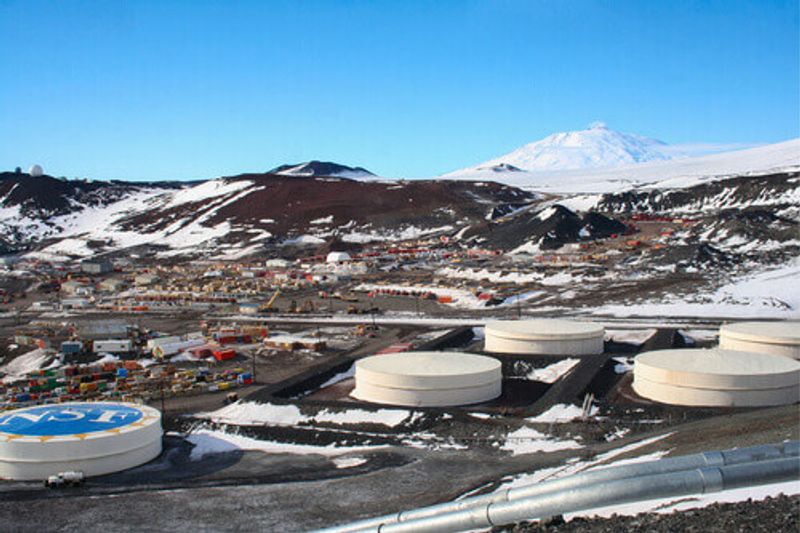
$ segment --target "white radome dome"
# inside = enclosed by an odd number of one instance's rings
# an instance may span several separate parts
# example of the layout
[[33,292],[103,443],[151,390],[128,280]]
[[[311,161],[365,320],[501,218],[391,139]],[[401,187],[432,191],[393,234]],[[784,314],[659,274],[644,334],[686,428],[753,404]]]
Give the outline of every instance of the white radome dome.
[[29,171],[29,175],[33,177],[39,177],[43,175],[43,169],[39,164],[35,164],[30,167]]
[[338,263],[350,261],[352,257],[348,253],[344,252],[331,252],[327,255],[326,262],[329,263]]

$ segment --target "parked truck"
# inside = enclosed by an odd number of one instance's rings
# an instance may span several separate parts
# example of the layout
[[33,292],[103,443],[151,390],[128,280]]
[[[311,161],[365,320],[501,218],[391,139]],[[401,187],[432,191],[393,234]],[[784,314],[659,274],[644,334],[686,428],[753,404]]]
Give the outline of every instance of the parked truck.
[[77,471],[67,471],[50,476],[44,481],[44,485],[49,488],[55,488],[74,487],[82,485],[84,483],[85,479],[83,472]]

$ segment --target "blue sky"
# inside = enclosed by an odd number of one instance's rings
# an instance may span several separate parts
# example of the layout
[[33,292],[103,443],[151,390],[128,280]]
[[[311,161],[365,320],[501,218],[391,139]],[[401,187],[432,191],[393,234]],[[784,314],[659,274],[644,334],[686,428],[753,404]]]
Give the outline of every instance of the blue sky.
[[193,179],[267,170],[281,163],[320,159],[362,166],[388,177],[432,176],[486,160],[557,131],[580,129],[598,119],[615,129],[655,137],[670,143],[767,143],[800,136],[799,13],[797,1],[507,1],[252,1],[71,1],[0,0],[0,170],[40,162],[50,174],[99,179]]

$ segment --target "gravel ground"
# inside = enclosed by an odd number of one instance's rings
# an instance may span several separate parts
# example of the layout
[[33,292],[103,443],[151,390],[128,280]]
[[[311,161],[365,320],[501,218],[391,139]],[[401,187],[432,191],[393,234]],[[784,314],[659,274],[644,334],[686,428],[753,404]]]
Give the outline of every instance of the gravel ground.
[[620,531],[633,532],[682,532],[713,533],[779,531],[789,532],[800,530],[800,496],[781,496],[758,501],[748,501],[736,503],[714,504],[704,508],[667,514],[642,513],[636,516],[615,516],[607,518],[586,519],[576,518],[566,523],[558,519],[554,519],[545,524],[520,524],[510,528],[501,528],[492,530],[498,532],[529,533],[615,533]]

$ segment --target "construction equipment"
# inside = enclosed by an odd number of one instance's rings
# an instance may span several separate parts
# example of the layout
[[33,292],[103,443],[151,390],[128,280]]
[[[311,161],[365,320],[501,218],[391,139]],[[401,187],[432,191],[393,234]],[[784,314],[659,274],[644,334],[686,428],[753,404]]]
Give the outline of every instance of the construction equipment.
[[302,306],[298,304],[296,300],[292,300],[288,309],[287,308],[288,313],[295,314],[303,314],[314,313],[315,309],[313,302],[310,300],[306,300],[302,305]]
[[371,338],[376,337],[378,328],[376,325],[360,324],[355,327],[355,335],[361,337],[369,337]]
[[278,308],[274,307],[274,303],[280,295],[281,291],[279,287],[274,293],[267,303],[258,308],[259,313],[265,313],[278,312]]

